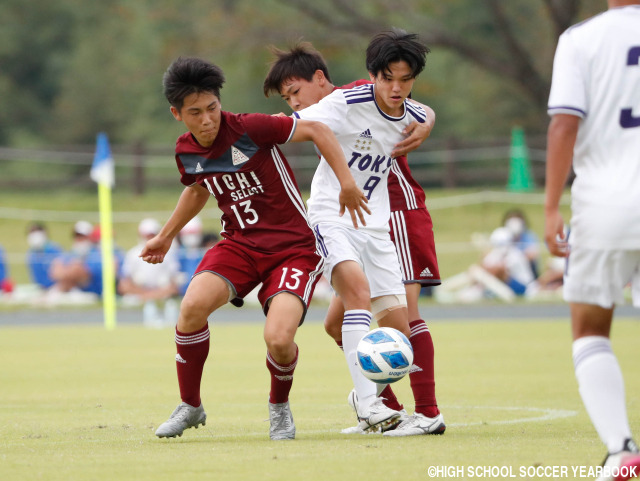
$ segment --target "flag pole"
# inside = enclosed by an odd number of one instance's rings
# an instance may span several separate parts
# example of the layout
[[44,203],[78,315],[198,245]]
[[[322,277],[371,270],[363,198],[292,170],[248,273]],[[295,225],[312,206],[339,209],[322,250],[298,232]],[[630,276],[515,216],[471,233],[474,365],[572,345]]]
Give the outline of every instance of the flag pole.
[[102,294],[104,323],[106,330],[113,330],[116,326],[115,268],[112,221],[112,213],[111,190],[114,183],[114,166],[106,133],[98,133],[96,151],[91,172],[91,177],[98,185],[100,224],[100,234],[102,273]]

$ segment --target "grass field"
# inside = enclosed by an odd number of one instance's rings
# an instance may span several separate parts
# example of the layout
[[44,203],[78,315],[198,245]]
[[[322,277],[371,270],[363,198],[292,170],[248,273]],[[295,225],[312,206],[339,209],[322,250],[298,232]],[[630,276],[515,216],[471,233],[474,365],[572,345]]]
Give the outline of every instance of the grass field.
[[[97,326],[5,328],[0,330],[0,475],[1,481],[46,480],[290,480],[430,480],[428,466],[491,466],[510,467],[518,479],[548,479],[543,477],[520,477],[520,466],[591,466],[600,463],[605,452],[582,407],[573,374],[567,321],[520,320],[511,322],[469,320],[430,323],[436,349],[438,400],[448,426],[445,435],[390,439],[377,435],[341,435],[339,430],[355,423],[346,399],[351,386],[344,358],[317,322],[306,322],[297,335],[301,355],[290,400],[298,431],[295,442],[271,442],[268,437],[267,404],[268,383],[261,324],[211,324],[212,348],[204,373],[203,401],[208,413],[207,427],[188,430],[180,439],[157,439],[153,432],[178,403],[172,330],[155,331],[131,326],[108,332]],[[640,323],[620,319],[614,324],[613,343],[625,376],[630,417],[634,433],[640,433],[640,378],[636,354]],[[398,396],[411,409],[409,385],[406,379],[397,383]]]

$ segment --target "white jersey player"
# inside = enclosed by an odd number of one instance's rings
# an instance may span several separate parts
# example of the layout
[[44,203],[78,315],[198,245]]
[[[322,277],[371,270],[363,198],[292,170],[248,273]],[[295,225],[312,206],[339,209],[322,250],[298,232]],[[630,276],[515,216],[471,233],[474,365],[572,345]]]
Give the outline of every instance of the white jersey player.
[[[375,84],[366,84],[346,90],[337,90],[324,98],[320,102],[294,114],[299,118],[320,120],[332,129],[344,152],[353,176],[369,200],[368,206],[372,215],[365,215],[366,225],[358,229],[379,238],[388,239],[390,211],[387,179],[394,160],[391,155],[394,145],[405,137],[401,134],[405,127],[414,121],[425,122],[426,114],[422,108],[405,100],[398,116],[392,116],[385,113],[378,105],[375,98]],[[334,193],[339,187],[337,180],[325,160],[322,158],[311,183],[311,194],[308,204],[310,221],[313,226],[323,222],[336,223],[349,227],[350,219],[336,216],[338,210]]]
[[[337,181],[322,159],[313,179],[309,203],[309,218],[325,261],[325,275],[343,302],[345,311],[342,327],[342,344],[355,388],[350,397],[351,404],[355,407],[362,429],[383,429],[385,435],[400,436],[445,432],[442,414],[430,418],[418,410],[393,430],[388,428],[400,424],[400,413],[385,406],[376,394],[375,386],[363,376],[357,364],[356,347],[361,338],[368,332],[372,317],[382,326],[393,327],[410,336],[405,290],[397,254],[389,233],[390,212],[387,179],[394,162],[391,154],[395,145],[403,139],[402,131],[414,121],[425,122],[425,110],[406,101],[417,75],[423,70],[428,49],[418,41],[416,35],[400,31],[377,34],[367,47],[367,67],[373,84],[335,91],[316,104],[295,113],[298,118],[323,122],[331,128],[342,147],[353,177],[368,199],[369,215],[365,215],[365,225],[356,229],[337,213],[337,206],[332,197]],[[428,382],[424,372],[411,373],[411,385],[415,399],[422,399]],[[426,364],[427,349],[413,347],[417,364]]]
[[[552,116],[548,136],[545,239],[552,255],[568,257],[564,280],[564,297],[571,305],[574,368],[583,402],[596,430],[607,447],[608,453],[600,480],[627,479],[640,474],[640,455],[632,437],[626,411],[623,377],[609,338],[615,305],[624,302],[623,289],[631,282],[634,305],[640,305],[640,0],[608,0],[609,10],[569,29],[560,37],[555,58],[548,112]],[[562,235],[564,221],[559,210],[559,203],[572,163],[576,174],[572,189],[572,213],[570,241]],[[616,473],[626,471],[636,475],[618,478]]]

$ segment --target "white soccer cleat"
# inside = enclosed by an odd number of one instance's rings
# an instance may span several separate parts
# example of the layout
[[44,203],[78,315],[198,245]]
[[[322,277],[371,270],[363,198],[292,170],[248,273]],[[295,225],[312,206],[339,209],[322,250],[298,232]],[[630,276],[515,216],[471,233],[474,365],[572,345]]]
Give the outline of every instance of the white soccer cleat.
[[602,465],[602,475],[595,481],[625,481],[632,479],[640,478],[640,456],[638,448],[633,440],[627,438],[622,451],[614,454],[609,454]]
[[382,403],[383,399],[379,397],[374,398],[374,401],[366,408],[359,407],[358,399],[355,390],[352,390],[348,397],[348,403],[356,413],[359,422],[357,426],[340,431],[345,434],[359,433],[360,434],[371,433],[380,431],[384,431],[398,424],[402,415],[402,413],[387,407]]
[[385,431],[382,435],[395,437],[434,434],[444,434],[446,427],[443,417],[441,413],[435,417],[429,418],[419,413],[414,413],[413,415],[409,416],[394,429]]
[[179,437],[183,435],[184,430],[193,427],[197,429],[200,424],[205,425],[207,417],[202,404],[198,407],[194,407],[186,403],[182,402],[174,411],[166,422],[160,425],[156,431],[155,435],[161,438],[166,437]]

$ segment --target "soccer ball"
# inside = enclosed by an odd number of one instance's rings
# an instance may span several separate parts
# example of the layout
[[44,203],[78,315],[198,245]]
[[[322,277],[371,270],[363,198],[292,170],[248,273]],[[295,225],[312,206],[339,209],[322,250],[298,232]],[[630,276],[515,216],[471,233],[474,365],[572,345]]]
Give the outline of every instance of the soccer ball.
[[384,327],[372,330],[360,340],[357,349],[357,357],[358,363],[365,377],[376,383],[387,384],[398,381],[408,373],[413,363],[413,349],[405,335],[396,329]]

